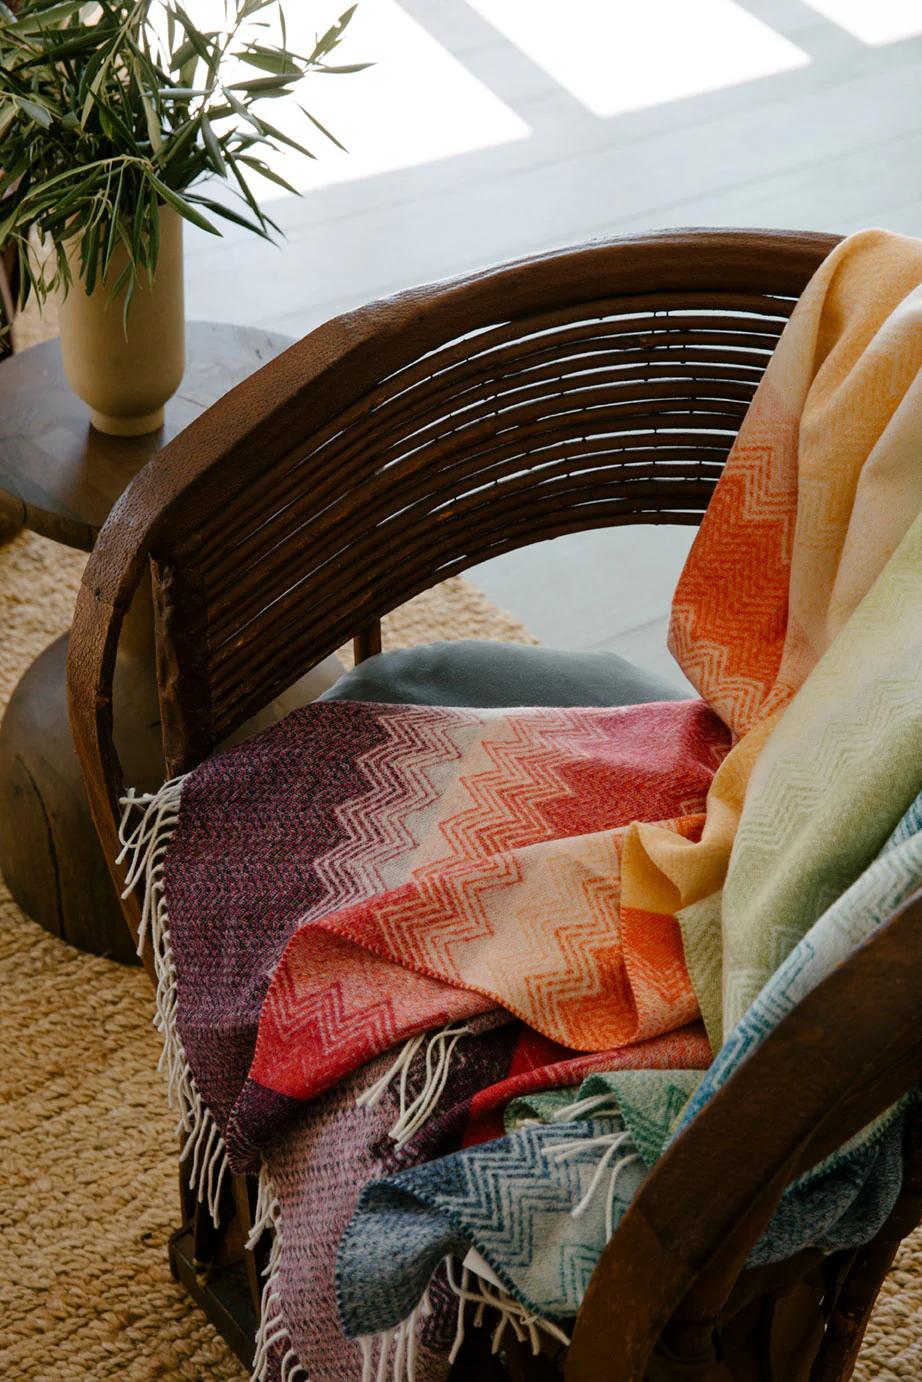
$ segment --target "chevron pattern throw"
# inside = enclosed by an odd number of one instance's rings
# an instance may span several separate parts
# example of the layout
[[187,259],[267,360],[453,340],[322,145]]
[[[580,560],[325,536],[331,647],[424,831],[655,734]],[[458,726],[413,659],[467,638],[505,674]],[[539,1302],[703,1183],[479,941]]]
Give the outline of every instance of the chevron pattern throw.
[[[574,1312],[601,1249],[655,1156],[783,1015],[922,880],[922,463],[922,243],[874,230],[843,241],[818,271],[794,312],[747,415],[675,593],[669,644],[701,699],[622,708],[469,710],[332,701],[307,707],[151,798],[125,846],[146,883],[171,1071],[202,1184],[224,1164],[263,1170],[277,1241],[260,1369],[294,1372],[309,1335],[297,1270],[322,1192],[294,1150],[335,1144],[330,1119],[347,1087],[374,1117],[342,1112],[344,1136],[362,1144],[325,1215],[324,1302],[331,1301],[333,1240],[343,1231],[335,1277],[340,1319],[360,1350],[309,1365],[312,1379],[381,1375],[392,1353],[396,1377],[421,1337],[433,1378],[448,1347],[427,1311],[441,1293],[468,1289],[443,1262],[472,1250],[515,1327],[534,1331]],[[899,1184],[900,1107],[788,1191],[755,1256],[768,1262],[811,1242],[826,1247],[863,1241],[883,1219]]]

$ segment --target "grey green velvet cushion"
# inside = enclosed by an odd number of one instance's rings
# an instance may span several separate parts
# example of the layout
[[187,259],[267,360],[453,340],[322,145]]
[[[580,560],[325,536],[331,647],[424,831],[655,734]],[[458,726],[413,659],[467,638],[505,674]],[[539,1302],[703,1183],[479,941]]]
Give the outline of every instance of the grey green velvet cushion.
[[609,651],[574,652],[477,640],[457,640],[378,654],[345,674],[318,699],[360,700],[369,702],[474,707],[549,706],[616,706],[687,698],[689,694]]

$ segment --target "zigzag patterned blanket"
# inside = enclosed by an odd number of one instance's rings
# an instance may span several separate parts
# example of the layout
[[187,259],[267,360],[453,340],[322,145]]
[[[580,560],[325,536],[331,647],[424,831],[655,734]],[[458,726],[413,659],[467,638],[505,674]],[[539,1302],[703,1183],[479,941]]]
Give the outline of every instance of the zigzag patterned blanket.
[[[370,1182],[340,1243],[337,1272],[339,1313],[351,1335],[386,1332],[411,1312],[437,1267],[448,1254],[476,1250],[527,1315],[562,1318],[574,1316],[601,1252],[644,1177],[662,1151],[785,1015],[922,883],[922,796],[918,797],[878,858],[808,931],[765,986],[707,1070],[624,1069],[590,1074],[578,1087],[511,1100],[505,1110],[505,1136]],[[752,1267],[783,1259],[810,1245],[831,1252],[870,1240],[888,1217],[901,1184],[905,1100],[788,1188],[749,1261]]]
[[[886,844],[922,785],[922,620],[922,244],[869,231],[840,245],[814,277],[783,335],[739,435],[675,594],[670,645],[702,699],[619,709],[482,711],[329,703],[309,707],[156,795],[127,839],[135,879],[145,876],[172,1078],[199,1179],[214,1199],[225,1147],[234,1167],[263,1168],[265,1186],[287,1189],[265,1212],[277,1229],[258,1370],[347,1379],[362,1373],[340,1339],[312,1358],[296,1268],[319,1207],[294,1163],[328,1101],[350,1087],[368,1110],[386,1107],[400,1165],[388,1166],[378,1118],[362,1125],[376,1148],[352,1159],[370,1185],[342,1242],[336,1275],[342,1324],[362,1345],[366,1373],[377,1355],[402,1376],[429,1326],[425,1289],[440,1261],[477,1249],[478,1283],[439,1266],[435,1288],[502,1302],[502,1321],[528,1333],[574,1311],[601,1248],[648,1166],[676,1128],[794,1000],[920,880],[915,816]],[[898,1184],[898,1109],[788,1196],[759,1250],[765,1261],[804,1243],[860,1242],[880,1221]],[[453,1071],[466,1043],[486,1054],[480,1089],[456,1087]],[[362,1187],[347,1175],[324,1215],[342,1229]],[[330,1248],[323,1292],[333,1289]],[[535,1095],[565,1085],[560,1100]]]

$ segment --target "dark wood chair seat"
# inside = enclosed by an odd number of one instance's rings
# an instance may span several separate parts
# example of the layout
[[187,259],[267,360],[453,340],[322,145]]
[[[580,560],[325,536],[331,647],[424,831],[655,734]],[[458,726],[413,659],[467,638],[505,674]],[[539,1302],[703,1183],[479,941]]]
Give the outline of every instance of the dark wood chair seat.
[[[491,556],[558,534],[623,523],[698,524],[772,349],[803,287],[836,238],[788,231],[666,231],[534,258],[371,305],[320,328],[228,395],[171,443],[133,482],[102,531],[84,579],[70,641],[72,722],[103,847],[114,861],[121,771],[113,740],[112,673],[121,624],[139,583],[152,573],[166,774],[188,771],[258,709],[352,635],[360,658],[380,648],[380,618],[416,593]],[[788,1016],[703,1111],[651,1173],[595,1270],[566,1359],[528,1360],[510,1349],[501,1364],[511,1379],[558,1375],[580,1382],[842,1379],[850,1375],[871,1305],[897,1247],[921,1216],[922,1136],[910,1126],[903,1193],[885,1229],[865,1248],[827,1258],[811,1252],[773,1268],[749,1272],[744,1265],[784,1188],[919,1081],[922,1070],[922,901],[915,899]],[[243,1248],[253,1189],[240,1177],[227,1190],[220,1231],[210,1229],[185,1191],[173,1256],[175,1269],[244,1358],[255,1321],[258,1263]],[[456,1375],[489,1379],[498,1367],[472,1342]],[[139,904],[129,896],[125,920],[136,933]]]

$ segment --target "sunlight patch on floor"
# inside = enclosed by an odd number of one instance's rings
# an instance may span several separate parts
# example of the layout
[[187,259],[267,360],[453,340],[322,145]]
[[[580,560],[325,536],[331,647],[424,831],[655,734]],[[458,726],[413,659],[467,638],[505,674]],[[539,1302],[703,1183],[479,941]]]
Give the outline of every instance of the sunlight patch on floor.
[[868,45],[879,46],[902,39],[922,34],[922,3],[918,0],[806,0],[810,7]]
[[[372,62],[375,66],[355,75],[310,75],[297,90],[297,97],[350,151],[343,154],[314,129],[292,99],[259,102],[266,119],[316,153],[314,162],[289,149],[265,161],[300,191],[356,180],[484,149],[529,137],[530,127],[393,0],[363,0],[332,63]],[[301,54],[311,51],[316,37],[342,10],[343,4],[297,2],[285,5],[288,49]],[[217,0],[188,0],[188,11],[198,25],[210,22],[219,28],[224,4]],[[253,189],[259,198],[277,200],[282,194],[278,187],[253,174]]]
[[808,65],[810,58],[801,49],[731,0],[568,0],[564,6],[553,0],[468,0],[472,7],[592,112],[602,118],[645,108]]

